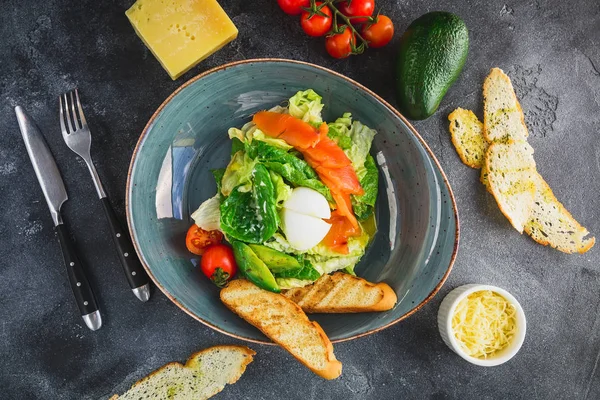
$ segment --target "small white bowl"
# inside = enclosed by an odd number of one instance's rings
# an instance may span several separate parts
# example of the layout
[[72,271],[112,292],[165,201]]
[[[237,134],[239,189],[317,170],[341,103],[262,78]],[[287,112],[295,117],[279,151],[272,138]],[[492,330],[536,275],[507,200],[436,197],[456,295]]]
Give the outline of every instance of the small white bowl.
[[[504,363],[511,359],[520,349],[524,341],[526,330],[526,320],[524,312],[518,301],[508,292],[500,288],[491,285],[471,284],[467,284],[454,289],[445,297],[440,306],[438,313],[438,326],[440,334],[444,342],[456,353],[464,359],[475,365],[490,367],[499,365]],[[472,293],[486,290],[489,290],[499,294],[515,307],[516,311],[516,317],[517,331],[510,344],[505,348],[499,351],[486,359],[482,359],[470,356],[463,351],[455,337],[452,328],[452,318],[459,302]]]

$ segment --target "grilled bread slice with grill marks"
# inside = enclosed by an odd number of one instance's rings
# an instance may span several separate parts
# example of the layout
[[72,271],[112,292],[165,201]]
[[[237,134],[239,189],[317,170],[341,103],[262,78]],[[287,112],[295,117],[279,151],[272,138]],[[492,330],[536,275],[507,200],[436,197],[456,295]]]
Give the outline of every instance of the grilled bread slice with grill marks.
[[351,313],[381,311],[385,311],[393,308],[397,301],[397,297],[393,289],[385,283],[374,284],[364,279],[341,272],[337,272],[331,275],[323,275],[313,284],[300,288],[295,288],[287,291],[283,294],[296,303],[307,313]]
[[297,359],[316,374],[326,379],[335,379],[341,374],[342,364],[335,357],[332,344],[318,323],[311,321],[297,304],[280,294],[261,289],[249,281],[242,279],[238,279],[230,282],[220,293],[221,300],[229,309],[260,330],[269,338],[288,351]]

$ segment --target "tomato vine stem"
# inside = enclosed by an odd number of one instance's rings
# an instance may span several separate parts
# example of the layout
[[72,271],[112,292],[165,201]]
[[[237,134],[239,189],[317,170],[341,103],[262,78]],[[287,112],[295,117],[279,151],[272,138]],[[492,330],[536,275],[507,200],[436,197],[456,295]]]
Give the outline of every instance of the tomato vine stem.
[[[362,53],[364,49],[369,47],[368,42],[358,31],[351,22],[351,18],[371,18],[368,16],[359,16],[349,17],[340,12],[334,4],[340,0],[322,0],[321,2],[323,6],[329,7],[332,12],[334,17],[332,30],[329,34],[335,34],[340,32],[337,21],[338,17],[344,21],[348,28],[352,30],[354,37],[359,39],[361,43],[358,47],[354,46],[353,53],[356,54]],[[310,0],[311,5],[311,9],[316,9],[316,0]]]

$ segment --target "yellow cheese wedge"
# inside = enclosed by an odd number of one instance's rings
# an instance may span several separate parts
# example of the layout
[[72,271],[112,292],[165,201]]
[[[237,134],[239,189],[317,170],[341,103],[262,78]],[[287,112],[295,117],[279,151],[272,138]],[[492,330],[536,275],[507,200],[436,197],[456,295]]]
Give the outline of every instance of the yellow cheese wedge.
[[138,0],[125,12],[136,32],[170,75],[173,81],[207,57],[237,37],[238,30],[216,0]]

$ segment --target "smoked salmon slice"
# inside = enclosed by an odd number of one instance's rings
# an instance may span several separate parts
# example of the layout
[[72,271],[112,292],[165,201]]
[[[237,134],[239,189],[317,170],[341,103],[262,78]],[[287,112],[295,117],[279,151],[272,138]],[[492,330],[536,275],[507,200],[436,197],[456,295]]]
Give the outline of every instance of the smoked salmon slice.
[[321,132],[305,122],[288,114],[284,114],[267,111],[260,111],[253,115],[253,121],[260,130],[270,137],[280,138],[284,140],[290,145],[300,150],[311,148],[315,146],[319,141],[321,137]]
[[314,167],[316,172],[324,183],[329,186],[328,182],[334,187],[329,190],[337,190],[345,193],[359,195],[364,194],[364,191],[360,184],[358,178],[351,165],[349,165],[342,168],[325,168],[320,166]]
[[362,231],[357,227],[353,226],[348,217],[342,214],[337,210],[332,212],[331,218],[326,221],[332,225],[328,233],[322,241],[323,244],[334,251],[341,254],[348,254],[349,251],[348,246],[348,238],[360,235]]
[[340,168],[351,165],[351,161],[344,152],[333,140],[328,137],[323,137],[313,148],[307,149],[306,154],[316,166],[320,166],[328,168]]
[[[329,189],[337,206],[337,215],[341,222],[335,222],[343,226],[348,225],[354,230],[361,232],[352,208],[350,194],[359,195],[365,194],[350,160],[341,148],[331,139],[327,136],[328,128],[327,123],[322,123],[318,129],[303,121],[288,114],[265,111],[260,111],[254,115],[253,121],[259,129],[269,136],[282,139],[302,153],[306,161],[317,173],[319,177]],[[346,242],[338,244],[331,243],[333,250],[348,253]],[[338,232],[346,232],[347,228],[339,228]],[[337,236],[341,237],[341,233]]]
[[333,197],[336,203],[337,209],[336,211],[341,215],[346,217],[350,223],[354,228],[359,228],[358,222],[353,212],[350,195],[346,193],[338,192],[331,191]]

